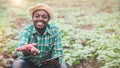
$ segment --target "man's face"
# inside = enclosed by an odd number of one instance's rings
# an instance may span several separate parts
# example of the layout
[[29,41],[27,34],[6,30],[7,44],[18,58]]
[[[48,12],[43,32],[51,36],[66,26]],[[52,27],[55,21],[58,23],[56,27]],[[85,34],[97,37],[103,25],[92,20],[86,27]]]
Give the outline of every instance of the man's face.
[[46,11],[42,10],[38,10],[34,12],[32,18],[33,21],[36,28],[40,29],[45,28],[50,18],[49,17],[48,13]]

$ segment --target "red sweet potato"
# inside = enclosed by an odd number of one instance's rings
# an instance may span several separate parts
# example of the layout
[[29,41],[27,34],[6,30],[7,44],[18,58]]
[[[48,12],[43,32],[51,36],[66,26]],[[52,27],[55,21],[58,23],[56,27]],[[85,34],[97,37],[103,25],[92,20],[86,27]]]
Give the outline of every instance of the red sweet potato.
[[17,51],[21,51],[25,50],[30,49],[36,45],[34,44],[25,44],[24,46],[16,48]]
[[36,44],[25,44],[24,46],[16,48],[17,51],[21,51],[30,50],[32,54],[33,53],[35,55],[41,52],[36,48],[35,47]]

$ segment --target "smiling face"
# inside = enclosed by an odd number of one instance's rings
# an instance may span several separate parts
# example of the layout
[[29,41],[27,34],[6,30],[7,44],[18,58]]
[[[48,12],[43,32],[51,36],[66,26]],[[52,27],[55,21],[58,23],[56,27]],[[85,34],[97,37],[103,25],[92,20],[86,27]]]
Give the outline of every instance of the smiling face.
[[32,16],[32,19],[36,28],[39,29],[47,28],[46,27],[48,22],[50,18],[48,13],[44,10],[38,10],[34,12]]

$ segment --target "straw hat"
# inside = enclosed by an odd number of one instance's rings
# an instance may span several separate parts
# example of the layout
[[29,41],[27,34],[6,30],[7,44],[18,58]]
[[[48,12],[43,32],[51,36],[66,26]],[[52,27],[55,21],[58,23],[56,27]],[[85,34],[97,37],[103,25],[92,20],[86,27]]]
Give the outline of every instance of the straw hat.
[[28,10],[31,16],[33,13],[33,12],[37,10],[42,9],[48,12],[48,13],[50,17],[50,19],[53,18],[53,11],[52,10],[48,5],[44,4],[38,4],[29,8],[28,9]]

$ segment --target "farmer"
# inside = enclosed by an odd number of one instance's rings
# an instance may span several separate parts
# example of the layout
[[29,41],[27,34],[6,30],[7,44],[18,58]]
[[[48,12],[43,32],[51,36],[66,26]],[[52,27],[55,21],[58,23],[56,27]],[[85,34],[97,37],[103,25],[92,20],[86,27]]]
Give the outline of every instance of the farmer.
[[[43,4],[39,4],[29,8],[28,10],[32,18],[33,23],[29,24],[29,25],[24,27],[20,32],[19,37],[19,43],[17,48],[25,46],[29,46],[29,45],[36,48],[38,50],[36,51],[32,51],[28,48],[27,47],[20,51],[17,51],[18,58],[16,60],[12,65],[11,68],[68,68],[66,64],[67,63],[62,62],[62,57],[60,57],[58,56],[62,56],[63,55],[63,51],[61,41],[61,34],[59,28],[54,25],[48,23],[53,17],[53,13],[51,8],[47,5]],[[47,59],[51,58],[55,58],[58,57],[59,57],[59,58],[58,58],[53,61],[52,61],[47,62],[41,63]]]

